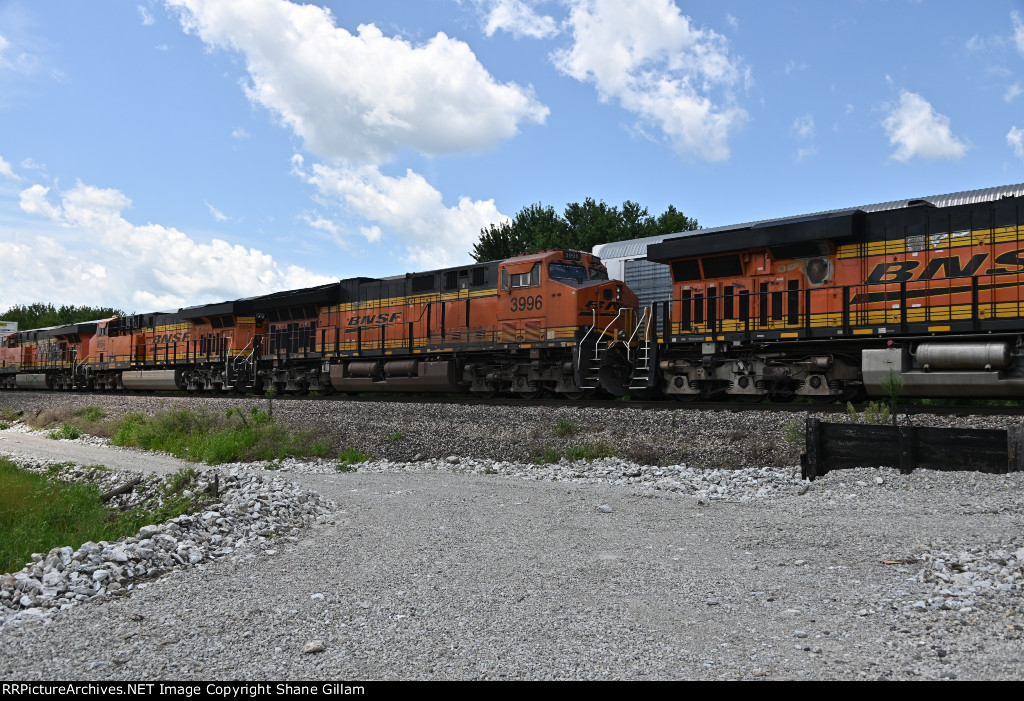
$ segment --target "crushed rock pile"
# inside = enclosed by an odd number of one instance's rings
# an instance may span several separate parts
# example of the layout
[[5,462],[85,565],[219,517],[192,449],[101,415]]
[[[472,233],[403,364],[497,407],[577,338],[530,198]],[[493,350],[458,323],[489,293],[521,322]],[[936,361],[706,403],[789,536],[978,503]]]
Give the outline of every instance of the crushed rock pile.
[[[69,546],[54,548],[47,553],[35,553],[30,563],[17,573],[0,575],[0,625],[27,615],[39,616],[89,600],[146,586],[145,582],[171,570],[223,558],[251,558],[263,550],[271,554],[274,539],[296,540],[299,532],[336,509],[332,502],[280,477],[234,470],[198,470],[182,496],[191,497],[203,491],[213,495],[202,512],[178,516],[164,523],[144,526],[137,534],[112,542],[87,542],[76,550]],[[160,499],[168,481],[181,478],[174,475],[162,479],[154,476],[143,479],[141,473],[107,472],[98,469],[25,462],[22,468],[50,474],[51,479],[97,483],[102,494],[139,478],[139,485],[107,502],[121,511]]]

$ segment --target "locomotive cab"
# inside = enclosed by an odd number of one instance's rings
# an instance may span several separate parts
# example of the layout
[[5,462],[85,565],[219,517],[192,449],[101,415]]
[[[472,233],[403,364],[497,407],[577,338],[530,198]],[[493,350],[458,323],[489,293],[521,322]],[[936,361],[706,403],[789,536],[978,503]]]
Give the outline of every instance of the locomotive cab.
[[[516,374],[512,390],[527,398],[546,387],[561,395],[574,398],[586,395],[605,381],[604,368],[610,364],[629,370],[630,345],[635,329],[637,298],[622,282],[609,280],[607,270],[595,255],[571,250],[553,250],[509,259],[500,265],[497,317],[500,342],[518,349],[530,349],[531,372]],[[475,391],[483,391],[474,383]]]

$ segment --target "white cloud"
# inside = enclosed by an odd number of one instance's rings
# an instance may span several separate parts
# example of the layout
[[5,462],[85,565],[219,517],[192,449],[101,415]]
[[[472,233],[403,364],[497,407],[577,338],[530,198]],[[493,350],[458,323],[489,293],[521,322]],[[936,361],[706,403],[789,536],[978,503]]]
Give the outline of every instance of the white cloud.
[[40,290],[46,290],[48,299],[117,306],[135,311],[151,311],[320,284],[333,280],[296,266],[281,266],[267,253],[216,239],[204,244],[173,228],[150,223],[137,226],[122,215],[132,202],[119,190],[98,188],[78,182],[71,190],[55,193],[60,203],[51,202],[51,189],[38,184],[21,191],[20,204],[23,211],[60,224],[42,233],[18,233],[0,240],[0,257],[10,266],[0,283],[0,300],[7,304],[36,301]]
[[46,171],[46,165],[35,162],[32,158],[29,157],[22,160],[20,164],[21,168]]
[[1014,31],[1014,40],[1019,53],[1024,54],[1024,19],[1019,12],[1013,11],[1011,15]]
[[322,157],[356,163],[379,163],[390,159],[404,146],[432,155],[484,150],[517,133],[521,121],[543,123],[549,110],[535,99],[531,89],[511,83],[499,83],[485,70],[467,44],[440,33],[420,46],[384,35],[375,25],[361,25],[355,35],[336,25],[329,9],[277,0],[166,0],[181,11],[182,25],[210,46],[239,51],[244,55],[250,80],[245,90],[251,100],[267,108],[302,139],[308,149]]
[[[376,166],[337,167],[315,164],[307,169],[301,156],[295,155],[293,164],[296,174],[315,187],[324,198],[342,203],[348,211],[376,222],[397,234],[408,250],[402,261],[420,269],[428,269],[468,262],[468,253],[483,227],[509,219],[498,211],[493,200],[480,201],[462,197],[456,206],[446,207],[441,194],[420,175],[410,170],[400,177],[385,176]],[[381,228],[375,225],[361,228],[362,235],[370,242],[381,240]]]
[[1022,94],[1022,90],[1019,83],[1016,83],[1008,87],[1004,95],[1004,100],[1009,103],[1013,101],[1017,97]]
[[815,125],[813,117],[811,114],[806,114],[796,119],[793,124],[793,128],[799,138],[805,139],[812,138],[815,134]]
[[137,5],[137,8],[142,20],[142,24],[145,26],[153,25],[155,21],[151,13],[147,9],[147,8],[141,5]]
[[40,184],[36,184],[20,192],[19,201],[21,209],[27,213],[46,217],[55,221],[61,221],[62,215],[61,207],[52,205],[46,197],[51,189]]
[[231,136],[236,139],[245,139],[250,138],[250,135],[243,127],[239,127],[232,130]]
[[205,203],[211,214],[217,222],[222,222],[226,221],[230,219],[230,217],[226,215],[221,211],[216,208],[208,202]]
[[898,147],[892,157],[896,160],[904,162],[915,156],[927,159],[947,158],[958,159],[964,156],[968,147],[966,143],[957,138],[951,131],[949,118],[934,111],[932,105],[920,95],[902,89],[898,105],[893,105],[888,115],[882,123],[891,144]]
[[739,29],[739,22],[737,18],[730,13],[726,13],[726,19],[727,23],[734,29]]
[[811,145],[807,147],[798,148],[795,158],[797,162],[801,162],[806,159],[818,153],[817,146]]
[[21,178],[13,172],[13,170],[10,164],[0,156],[0,176],[14,180],[20,180]]
[[1013,150],[1015,156],[1024,161],[1024,130],[1020,129],[1013,125],[1007,135],[1007,141]]
[[726,38],[712,30],[696,29],[671,0],[647,0],[625,3],[614,0],[570,0],[569,24],[573,34],[572,47],[553,54],[555,65],[564,73],[580,81],[594,83],[601,101],[617,100],[624,108],[657,125],[681,153],[691,153],[712,162],[729,158],[728,137],[747,120],[747,113],[736,105],[731,90],[742,81],[749,81],[749,74],[738,59],[730,57]]
[[540,15],[528,4],[520,0],[492,0],[490,11],[487,16],[484,30],[487,36],[491,37],[499,30],[510,32],[517,39],[525,36],[538,39],[551,37],[559,33],[557,24],[551,16]]

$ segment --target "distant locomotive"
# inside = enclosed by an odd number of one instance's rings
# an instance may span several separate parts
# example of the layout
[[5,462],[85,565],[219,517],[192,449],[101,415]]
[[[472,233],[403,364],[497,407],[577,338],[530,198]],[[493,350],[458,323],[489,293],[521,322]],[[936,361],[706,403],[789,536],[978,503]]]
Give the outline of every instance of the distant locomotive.
[[886,382],[895,378],[901,397],[1024,397],[1024,185],[1006,188],[994,199],[982,191],[940,208],[926,200],[911,200],[896,206],[844,210],[720,229],[669,239],[648,248],[647,259],[671,267],[672,299],[652,304],[641,313],[639,343],[623,393],[661,393],[683,401],[712,397],[757,401],[765,397],[784,402],[799,396],[825,401],[886,394]]
[[378,391],[472,392],[481,395],[512,394],[529,398],[547,391],[577,399],[597,389],[605,358],[631,358],[629,331],[635,331],[636,296],[619,281],[612,281],[597,257],[576,251],[557,250],[475,265],[379,279],[360,277],[311,288],[182,309],[175,312],[142,314],[53,328],[23,331],[6,337],[0,348],[0,388],[79,390],[160,390],[262,392],[271,388],[293,394]]

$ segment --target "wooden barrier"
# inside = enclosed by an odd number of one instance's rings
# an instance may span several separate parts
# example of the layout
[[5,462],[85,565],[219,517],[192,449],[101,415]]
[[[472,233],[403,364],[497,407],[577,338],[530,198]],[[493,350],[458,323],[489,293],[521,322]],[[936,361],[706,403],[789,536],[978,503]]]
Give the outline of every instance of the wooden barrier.
[[833,470],[879,466],[898,467],[904,475],[918,468],[941,470],[972,471],[999,474],[1024,470],[1024,425],[1007,430],[928,427],[823,422],[813,417],[808,417],[806,427],[806,451],[801,457],[802,477],[811,481]]

